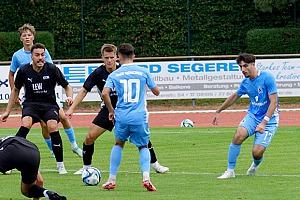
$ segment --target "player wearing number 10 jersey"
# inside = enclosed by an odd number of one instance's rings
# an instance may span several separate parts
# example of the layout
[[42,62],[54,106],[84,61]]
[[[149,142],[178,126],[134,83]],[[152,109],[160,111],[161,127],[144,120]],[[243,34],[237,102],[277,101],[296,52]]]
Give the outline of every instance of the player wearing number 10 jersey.
[[[132,62],[135,56],[133,47],[129,44],[121,44],[118,49],[119,60],[122,65],[119,69],[113,72],[109,75],[103,90],[102,95],[104,101],[109,112],[109,119],[115,122],[115,128],[114,132],[115,138],[115,144],[111,150],[110,165],[110,172],[108,181],[101,186],[105,189],[114,189],[118,170],[122,157],[122,153],[126,141],[129,141],[135,144],[139,151],[140,159],[140,164],[142,172],[143,182],[143,186],[149,191],[157,191],[150,181],[150,155],[149,150],[147,147],[150,137],[150,133],[148,123],[148,112],[146,106],[146,91],[147,87],[151,90],[154,95],[159,95],[160,91],[153,79],[151,75],[147,69],[142,68]],[[118,102],[114,111],[109,95],[112,90],[116,90],[118,97]]]

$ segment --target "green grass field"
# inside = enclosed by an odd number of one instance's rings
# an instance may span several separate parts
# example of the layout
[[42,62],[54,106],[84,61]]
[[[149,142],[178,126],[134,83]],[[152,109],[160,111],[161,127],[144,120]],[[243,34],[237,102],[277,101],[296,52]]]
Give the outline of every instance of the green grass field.
[[[253,137],[249,138],[243,145],[236,168],[236,177],[225,180],[217,180],[217,177],[225,171],[227,166],[227,151],[236,127],[230,128],[215,127],[199,128],[151,128],[151,139],[160,163],[169,167],[171,172],[164,174],[157,174],[151,168],[151,180],[157,188],[157,192],[147,192],[142,186],[142,181],[138,159],[138,152],[133,144],[127,143],[123,152],[123,159],[118,173],[116,190],[110,191],[103,190],[100,185],[106,181],[108,177],[110,151],[114,141],[113,134],[108,132],[98,138],[95,145],[95,151],[93,159],[93,166],[97,167],[102,173],[102,178],[99,186],[84,186],[80,175],[72,175],[75,171],[82,167],[82,159],[72,153],[66,134],[60,130],[64,143],[64,162],[69,173],[65,175],[59,175],[56,170],[56,163],[42,138],[40,128],[33,128],[27,138],[36,143],[41,152],[41,164],[40,169],[44,179],[46,188],[65,195],[70,200],[121,199],[160,199],[164,200],[175,199],[258,199],[269,200],[281,199],[299,199],[300,193],[300,158],[299,153],[300,135],[300,127],[280,127],[265,155],[263,163],[260,167],[257,176],[250,177],[245,174],[252,161],[251,152]],[[20,173],[15,169],[11,175],[1,175],[0,181],[1,189],[0,200],[12,200],[27,199],[20,194]],[[84,128],[76,128],[77,140],[81,144],[88,129]],[[15,134],[17,129],[9,129],[1,128],[0,137]]]

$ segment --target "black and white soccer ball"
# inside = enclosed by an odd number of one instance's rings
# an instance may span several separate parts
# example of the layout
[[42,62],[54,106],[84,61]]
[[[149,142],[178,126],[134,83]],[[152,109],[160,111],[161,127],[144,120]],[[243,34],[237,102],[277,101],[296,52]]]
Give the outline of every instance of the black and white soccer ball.
[[89,167],[89,168],[84,169],[82,175],[82,181],[86,184],[84,185],[93,186],[98,185],[101,179],[101,174],[99,170],[97,168],[93,167]]
[[183,127],[194,127],[194,125],[193,121],[192,121],[189,119],[185,119],[181,122],[180,126]]

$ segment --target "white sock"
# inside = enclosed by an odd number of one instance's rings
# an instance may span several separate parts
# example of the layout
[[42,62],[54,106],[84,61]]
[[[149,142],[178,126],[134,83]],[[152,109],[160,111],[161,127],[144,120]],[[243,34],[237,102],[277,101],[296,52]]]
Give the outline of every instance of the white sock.
[[150,177],[149,172],[143,172],[143,182],[148,180],[149,181],[150,181]]
[[57,162],[57,167],[64,167],[64,163],[62,162]]
[[78,146],[79,145],[75,142],[72,142],[71,145],[72,149],[76,149]]
[[108,181],[109,181],[115,184],[116,180],[116,175],[111,175],[110,173],[109,177]]
[[159,164],[157,160],[155,163],[151,163],[152,167],[155,168],[159,166]]

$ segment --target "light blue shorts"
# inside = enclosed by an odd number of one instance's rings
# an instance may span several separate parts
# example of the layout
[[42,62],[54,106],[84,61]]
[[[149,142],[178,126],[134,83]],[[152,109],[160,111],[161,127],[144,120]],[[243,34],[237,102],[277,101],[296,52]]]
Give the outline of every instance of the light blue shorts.
[[124,141],[128,141],[128,140],[137,146],[138,148],[142,146],[147,146],[150,138],[150,132],[149,128],[148,123],[146,123],[139,125],[131,125],[115,122],[114,134],[117,139]]
[[266,148],[270,145],[271,141],[273,138],[275,134],[278,127],[278,120],[270,120],[267,124],[264,133],[262,134],[258,132],[255,132],[255,130],[258,124],[260,124],[261,121],[256,119],[254,115],[248,113],[240,123],[239,126],[245,127],[247,129],[248,133],[248,137],[255,135],[254,140],[254,145],[257,144],[265,147]]

